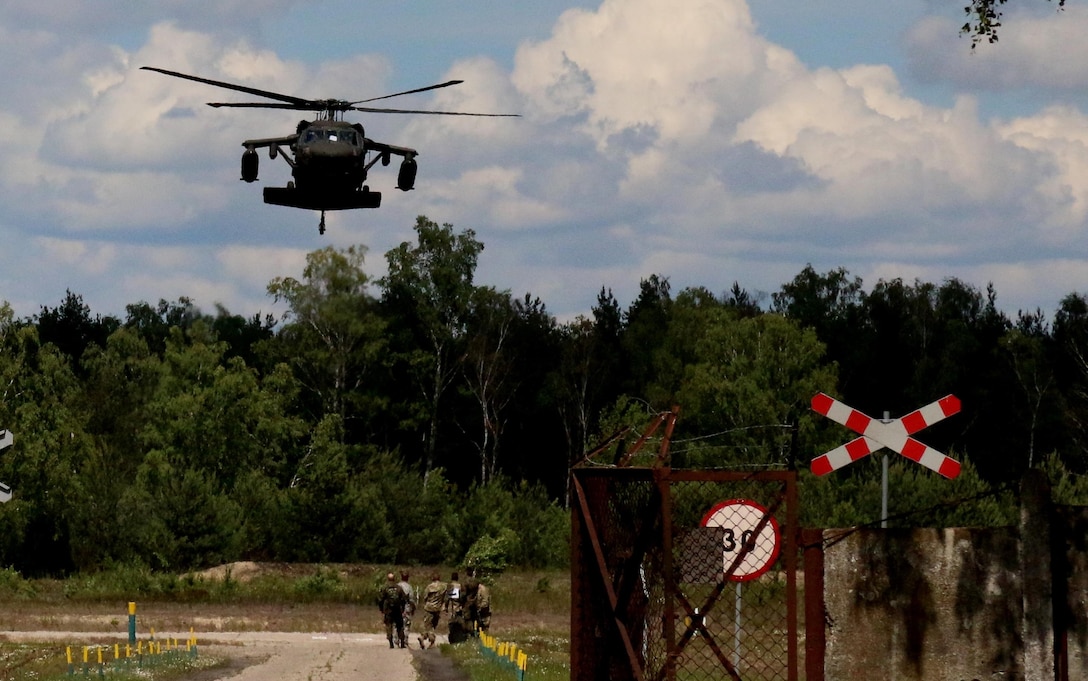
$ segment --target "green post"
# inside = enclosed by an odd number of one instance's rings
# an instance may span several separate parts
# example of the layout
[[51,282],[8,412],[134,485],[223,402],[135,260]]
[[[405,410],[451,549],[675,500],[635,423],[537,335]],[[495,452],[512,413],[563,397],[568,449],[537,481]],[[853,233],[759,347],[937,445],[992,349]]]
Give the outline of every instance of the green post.
[[128,605],[129,616],[128,621],[128,640],[130,645],[136,643],[136,602],[129,602]]

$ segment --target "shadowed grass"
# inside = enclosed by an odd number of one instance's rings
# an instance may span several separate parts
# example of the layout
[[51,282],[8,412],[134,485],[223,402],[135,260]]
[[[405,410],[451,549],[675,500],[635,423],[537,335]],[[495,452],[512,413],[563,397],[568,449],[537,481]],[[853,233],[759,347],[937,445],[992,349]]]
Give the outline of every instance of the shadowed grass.
[[[98,665],[92,662],[85,671],[82,662],[78,660],[73,668],[74,675],[69,675],[65,647],[57,642],[14,642],[0,641],[0,681],[68,681],[79,678],[99,678]],[[108,677],[114,681],[174,681],[188,678],[201,671],[214,669],[225,664],[223,659],[212,656],[191,657],[187,655],[163,655],[153,664],[145,664],[138,668],[134,665],[114,668],[107,663]]]

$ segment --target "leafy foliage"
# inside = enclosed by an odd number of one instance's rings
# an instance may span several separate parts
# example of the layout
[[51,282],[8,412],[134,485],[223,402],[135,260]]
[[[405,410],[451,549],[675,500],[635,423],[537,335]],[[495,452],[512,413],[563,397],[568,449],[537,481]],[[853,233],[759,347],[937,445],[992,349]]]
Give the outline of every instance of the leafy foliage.
[[[511,566],[558,566],[569,561],[568,471],[614,432],[622,435],[594,458],[605,465],[638,439],[652,420],[678,405],[680,417],[666,454],[672,467],[800,469],[805,525],[852,526],[880,521],[879,455],[820,480],[805,472],[810,459],[844,441],[845,430],[809,409],[813,394],[826,391],[872,415],[900,415],[952,392],[962,399],[963,413],[926,430],[921,438],[963,461],[963,473],[952,483],[895,456],[890,469],[890,523],[902,525],[1001,525],[1010,523],[1010,486],[1027,468],[1044,468],[1065,503],[1088,503],[1088,299],[1075,292],[1063,299],[1051,324],[1040,310],[1009,319],[997,309],[996,292],[951,279],[939,283],[881,279],[868,289],[842,267],[820,274],[809,265],[771,297],[767,311],[737,283],[721,296],[701,286],[675,291],[666,276],[650,275],[626,310],[606,288],[588,315],[559,323],[531,293],[520,298],[474,281],[482,244],[472,232],[418,218],[415,238],[385,254],[389,274],[375,281],[365,270],[363,246],[310,252],[300,278],[278,277],[268,285],[270,298],[288,305],[282,319],[201,313],[188,299],[129,304],[123,321],[93,313],[75,293],[30,319],[16,319],[9,304],[0,304],[0,426],[16,433],[16,446],[0,455],[0,478],[16,495],[0,511],[0,589],[21,590],[21,577],[112,570],[148,590],[176,588],[149,576],[238,560],[473,565],[495,572]],[[296,587],[316,599],[337,592],[336,576],[328,573]],[[645,442],[631,465],[648,465],[660,455],[659,431]],[[697,519],[708,500],[678,496],[675,507]]]
[[[963,8],[968,20],[961,28],[961,33],[972,36],[972,49],[980,42],[984,40],[991,44],[998,42],[998,30],[1002,25],[1001,20],[1003,16],[1002,8],[1008,0],[970,0],[970,4]],[[1057,5],[1060,9],[1064,9],[1067,0],[1058,0]]]

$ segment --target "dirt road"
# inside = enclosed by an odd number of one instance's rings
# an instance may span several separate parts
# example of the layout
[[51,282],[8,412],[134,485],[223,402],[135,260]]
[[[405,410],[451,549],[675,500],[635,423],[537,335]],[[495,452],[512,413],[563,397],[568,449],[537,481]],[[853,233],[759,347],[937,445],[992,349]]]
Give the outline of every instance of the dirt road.
[[[199,650],[216,657],[231,660],[227,669],[208,670],[199,675],[201,680],[221,679],[235,681],[416,681],[418,677],[413,661],[416,656],[442,656],[437,649],[424,650],[390,649],[383,634],[358,633],[218,632],[205,635],[198,639]],[[115,639],[116,633],[38,631],[34,632],[0,632],[0,637],[12,640],[32,640],[101,641]],[[159,633],[159,639],[173,637],[184,640],[189,634]]]

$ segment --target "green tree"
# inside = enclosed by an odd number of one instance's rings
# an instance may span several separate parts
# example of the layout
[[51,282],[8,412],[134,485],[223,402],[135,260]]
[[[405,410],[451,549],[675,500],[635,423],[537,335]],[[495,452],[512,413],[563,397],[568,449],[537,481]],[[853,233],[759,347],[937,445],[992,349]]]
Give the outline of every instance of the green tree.
[[381,561],[392,560],[395,534],[386,500],[368,476],[360,474],[360,447],[344,444],[343,423],[336,414],[327,414],[315,427],[304,458],[291,482],[286,497],[290,507],[291,525],[280,550],[292,560],[313,562],[373,560]]
[[670,304],[668,320],[658,333],[657,348],[652,358],[652,378],[644,387],[644,396],[657,411],[667,411],[678,403],[678,394],[684,382],[686,368],[699,360],[698,343],[705,336],[710,325],[723,323],[727,319],[740,319],[745,312],[717,299],[707,288],[689,288],[680,292]]
[[[970,0],[969,4],[963,8],[967,18],[966,22],[961,28],[961,33],[972,36],[972,50],[980,42],[984,40],[990,43],[998,42],[998,30],[1002,25],[1003,10],[1001,8],[1006,4],[1007,0]],[[1057,5],[1060,9],[1064,9],[1067,0],[1058,0]]]
[[646,392],[654,380],[655,366],[665,333],[669,325],[673,304],[669,279],[655,274],[641,281],[639,295],[630,305],[624,316],[624,326],[621,338],[624,355],[627,360],[627,371],[624,389],[627,394],[648,396]]
[[384,324],[378,312],[376,300],[369,294],[370,277],[363,271],[365,247],[353,246],[342,251],[329,247],[308,253],[302,280],[279,276],[268,285],[268,291],[277,302],[284,301],[290,306],[283,318],[287,323],[279,333],[276,346],[278,359],[289,362],[302,384],[316,395],[320,404],[318,415],[333,414],[346,422],[376,411],[364,400],[368,394],[372,401],[376,395],[361,390],[372,380],[385,352]]
[[1001,340],[1001,345],[1018,389],[1015,394],[1026,410],[1028,422],[1026,428],[1028,433],[1027,464],[1029,468],[1036,465],[1036,441],[1042,420],[1048,411],[1060,411],[1052,402],[1056,394],[1056,379],[1048,347],[1049,341],[1041,313],[1031,315],[1021,315],[1016,328],[1010,330]]
[[162,451],[151,451],[140,466],[134,484],[127,488],[122,495],[118,516],[125,533],[127,552],[117,557],[127,562],[145,563],[158,570],[179,570],[205,567],[237,559],[242,537],[240,530],[242,522],[240,508],[222,489],[216,480],[206,472],[189,467],[173,465]]
[[66,356],[52,344],[39,346],[36,327],[0,320],[5,349],[0,375],[4,379],[3,427],[15,434],[15,445],[0,458],[0,480],[12,487],[14,496],[11,502],[0,506],[0,527],[19,541],[5,541],[5,550],[12,552],[0,557],[0,561],[15,567],[25,574],[38,575],[64,573],[78,566],[72,548],[73,534],[90,523],[84,514],[95,510],[86,504],[93,499],[93,480],[84,476],[103,473],[90,465],[96,460],[93,438],[87,435],[88,413],[83,409],[79,383]]
[[567,482],[566,450],[562,426],[550,392],[550,381],[561,360],[561,343],[557,320],[549,312],[541,299],[526,294],[521,298],[513,301],[514,317],[507,344],[512,376],[511,383],[518,388],[507,408],[503,442],[504,455],[498,463],[503,475],[515,479],[539,480],[558,498]]
[[474,275],[482,245],[470,228],[456,234],[451,224],[440,225],[420,215],[415,224],[416,244],[404,242],[387,253],[388,273],[381,281],[387,318],[396,319],[399,341],[396,354],[419,393],[418,412],[410,416],[410,421],[418,419],[424,424],[423,447],[423,466],[426,473],[436,466],[442,399],[460,371],[474,291]]
[[599,365],[600,354],[597,350],[599,340],[594,323],[589,319],[579,316],[574,320],[561,325],[559,331],[561,352],[559,365],[549,377],[548,386],[548,397],[559,414],[564,437],[567,470],[580,460],[587,451],[595,417],[601,406],[600,391],[607,369]]
[[130,327],[122,327],[109,336],[103,349],[93,345],[86,350],[82,363],[86,377],[82,391],[84,407],[90,416],[89,431],[99,441],[103,454],[111,463],[111,475],[118,480],[131,481],[142,458],[142,449],[138,437],[141,426],[148,417],[147,409],[161,381],[162,363],[159,357],[152,353],[145,339]]
[[156,307],[144,302],[127,305],[124,326],[137,332],[147,343],[152,352],[161,356],[166,348],[166,342],[172,328],[188,329],[201,315],[190,299],[182,296],[175,303],[160,299]]
[[1054,363],[1056,370],[1058,386],[1065,403],[1064,418],[1070,441],[1065,463],[1078,472],[1084,472],[1088,467],[1084,452],[1088,450],[1088,298],[1078,293],[1071,293],[1063,298],[1055,315],[1052,334]]
[[175,326],[167,343],[161,380],[147,407],[148,415],[139,436],[145,452],[162,452],[170,464],[181,470],[192,468],[210,476],[226,490],[232,489],[236,479],[250,469],[279,472],[303,435],[303,422],[288,415],[288,406],[296,389],[286,372],[273,372],[262,381],[240,358],[224,359],[226,344],[215,339],[206,323],[198,320],[185,334]]
[[729,310],[709,309],[704,334],[696,343],[694,361],[687,366],[684,381],[678,392],[678,399],[684,410],[684,432],[693,433],[702,439],[692,444],[685,455],[689,465],[779,465],[796,468],[803,453],[821,450],[822,444],[810,405],[811,399],[817,392],[833,390],[836,383],[835,367],[824,362],[824,347],[812,330],[805,329],[777,314],[765,314],[755,318],[735,319]]
[[840,387],[845,395],[854,396],[859,392],[865,392],[873,367],[860,363],[867,349],[863,332],[869,319],[863,307],[864,297],[862,280],[840,267],[823,274],[817,273],[811,265],[807,265],[801,272],[772,295],[772,309],[802,326],[814,329],[818,338],[827,346],[827,355],[839,363]]
[[517,320],[517,311],[508,293],[498,291],[490,287],[478,287],[473,291],[468,317],[466,346],[462,366],[466,385],[478,408],[478,434],[473,440],[479,456],[481,483],[486,483],[496,472],[501,441],[507,418],[507,409],[518,387],[513,371],[511,336]]
[[64,301],[55,308],[43,306],[36,319],[40,341],[44,344],[50,342],[69,358],[71,365],[78,370],[78,364],[84,353],[90,347],[103,347],[108,336],[120,326],[120,322],[112,317],[91,316],[90,308],[83,301],[82,297],[67,290]]

